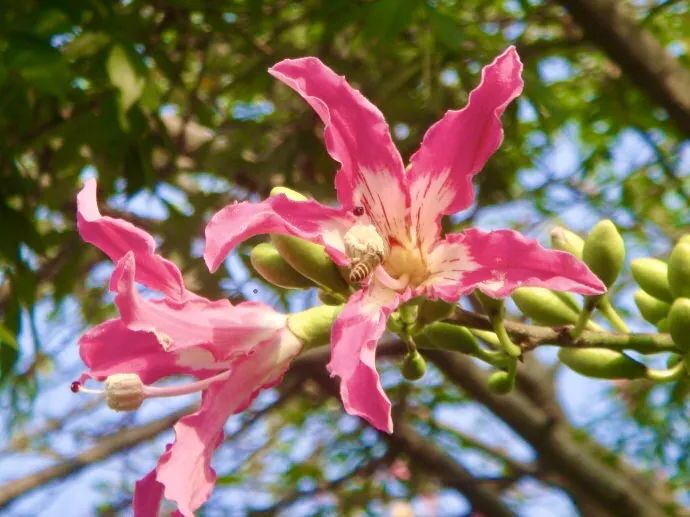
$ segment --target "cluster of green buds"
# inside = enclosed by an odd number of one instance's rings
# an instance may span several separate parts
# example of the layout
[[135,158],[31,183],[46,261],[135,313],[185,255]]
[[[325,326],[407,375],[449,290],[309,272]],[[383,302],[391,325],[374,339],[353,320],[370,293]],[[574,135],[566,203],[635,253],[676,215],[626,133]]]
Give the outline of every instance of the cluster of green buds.
[[633,261],[631,265],[633,276],[641,289],[635,293],[635,302],[644,319],[655,325],[660,332],[669,332],[680,353],[670,359],[670,363],[680,370],[683,366],[690,371],[690,235],[686,235],[679,240],[671,251],[667,262],[653,258],[643,258]]
[[[587,335],[604,335],[605,329],[590,318],[597,310],[609,323],[618,335],[629,334],[629,329],[613,307],[608,294],[585,297],[581,302],[570,294],[536,287],[523,287],[513,292],[512,299],[519,310],[537,325],[560,328],[568,334],[569,345],[560,347],[559,358],[564,365],[585,376],[604,379],[631,379],[644,378],[661,381],[673,380],[686,373],[685,369],[690,363],[690,235],[675,246],[667,264],[660,260],[651,258],[636,259],[631,262],[632,275],[641,288],[635,295],[635,301],[643,317],[663,332],[670,332],[675,344],[672,349],[657,350],[653,347],[642,353],[673,352],[668,370],[652,370],[623,351],[625,347],[595,347],[586,343]],[[408,346],[400,366],[401,374],[410,381],[420,379],[426,372],[423,350],[441,349],[466,354],[487,363],[496,370],[488,377],[488,387],[496,393],[507,393],[513,388],[518,364],[524,349],[513,341],[506,329],[504,301],[490,298],[477,291],[474,295],[490,322],[483,328],[466,327],[450,321],[456,308],[447,302],[415,298],[402,305],[388,320],[388,330],[398,335]],[[317,289],[323,305],[290,315],[288,322],[291,330],[308,348],[329,343],[332,325],[347,299],[359,286],[353,285],[348,271],[335,265],[323,247],[294,237],[273,234],[270,240],[254,247],[249,258],[255,270],[267,283],[287,289]],[[551,235],[552,248],[570,253],[585,262],[610,291],[624,267],[626,251],[624,242],[615,225],[609,220],[601,220],[584,239],[565,228],[555,228]],[[293,199],[307,199],[303,194],[278,186],[270,194],[284,194]]]

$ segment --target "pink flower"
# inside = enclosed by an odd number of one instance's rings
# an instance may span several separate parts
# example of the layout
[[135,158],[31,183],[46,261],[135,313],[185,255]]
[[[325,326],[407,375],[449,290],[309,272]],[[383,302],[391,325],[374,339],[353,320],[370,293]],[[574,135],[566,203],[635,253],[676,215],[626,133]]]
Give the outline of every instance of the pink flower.
[[[567,253],[549,250],[511,230],[486,232],[476,228],[440,237],[440,218],[466,208],[473,202],[472,177],[479,172],[503,139],[500,115],[522,89],[522,65],[513,46],[484,68],[479,86],[471,93],[466,108],[449,112],[429,129],[406,170],[380,111],[319,60],[313,57],[281,61],[268,72],[298,92],[313,108],[325,124],[325,141],[328,152],[342,166],[334,179],[340,208],[326,207],[312,200],[294,201],[281,194],[259,203],[241,203],[225,207],[212,218],[206,229],[205,259],[211,271],[217,269],[231,249],[243,240],[260,233],[286,233],[323,245],[336,264],[352,266],[351,280],[365,277],[362,288],[350,297],[332,330],[332,353],[328,370],[341,378],[340,392],[347,412],[365,418],[377,428],[391,432],[390,403],[381,386],[375,366],[376,347],[390,314],[402,303],[417,295],[454,302],[476,288],[493,297],[504,297],[520,286],[538,286],[587,294],[604,293],[602,282],[582,263]],[[366,276],[376,266],[374,274]]]
[[[211,301],[187,291],[179,270],[173,263],[156,254],[154,240],[149,234],[125,221],[100,215],[96,200],[96,182],[90,179],[78,196],[78,228],[82,238],[104,251],[116,264],[110,284],[121,317],[105,322],[86,332],[79,341],[81,357],[90,370],[82,376],[81,383],[90,378],[105,382],[106,401],[114,409],[136,409],[147,398],[182,395],[202,391],[202,402],[197,411],[180,419],[174,427],[176,440],[167,447],[155,469],[138,483],[135,490],[134,507],[136,516],[157,516],[162,497],[175,502],[180,514],[188,517],[208,499],[217,477],[210,465],[211,456],[222,440],[224,423],[229,416],[246,408],[261,389],[278,383],[302,345],[288,329],[286,316],[263,304],[248,302],[234,306],[227,300]],[[198,380],[189,384],[158,387],[148,385],[162,378],[181,374],[194,376]],[[136,289],[135,281],[164,294],[164,298],[155,300],[143,298]],[[76,383],[74,388],[93,392]]]

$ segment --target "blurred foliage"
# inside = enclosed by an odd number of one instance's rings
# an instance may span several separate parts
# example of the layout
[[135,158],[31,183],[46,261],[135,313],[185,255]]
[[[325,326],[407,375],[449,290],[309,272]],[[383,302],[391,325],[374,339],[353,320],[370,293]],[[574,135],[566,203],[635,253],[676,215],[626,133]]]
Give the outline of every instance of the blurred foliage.
[[[504,116],[505,142],[478,179],[478,204],[465,221],[484,206],[521,200],[534,207],[515,221],[531,227],[540,220],[555,219],[572,208],[615,219],[629,240],[649,255],[661,252],[690,222],[687,146],[659,105],[631,84],[618,67],[587,42],[557,2],[534,0],[306,0],[301,2],[249,0],[104,1],[98,0],[2,2],[0,21],[0,385],[10,406],[25,409],[38,390],[36,371],[52,361],[35,329],[35,305],[48,301],[56,312],[69,300],[76,300],[85,324],[99,321],[113,312],[101,282],[90,281],[105,257],[79,240],[74,225],[75,197],[84,176],[98,174],[103,213],[127,218],[160,237],[162,252],[180,264],[190,287],[210,297],[242,297],[239,282],[223,283],[208,273],[198,255],[204,222],[212,212],[233,200],[266,195],[273,186],[285,184],[323,200],[332,199],[335,164],[326,154],[321,140],[322,126],[303,101],[267,74],[265,69],[283,58],[314,54],[347,78],[384,112],[405,160],[414,152],[427,127],[449,109],[460,108],[479,79],[479,71],[509,44],[516,44],[525,64],[525,92]],[[682,452],[671,454],[663,448],[687,407],[687,383],[650,389],[631,383],[624,393],[629,415],[647,432],[618,445],[687,483],[689,444],[678,444]],[[686,2],[643,1],[633,3],[639,23],[649,29],[676,57],[680,66],[690,66],[688,33],[690,8]],[[315,459],[287,472],[277,492],[299,483],[305,475],[317,484],[324,476]],[[564,144],[575,148],[574,164],[554,160],[554,146]],[[644,149],[648,158],[627,165],[625,144]],[[354,432],[341,443],[345,450],[365,450],[366,444],[346,445],[360,436]],[[302,419],[304,410],[286,405],[282,418]],[[428,404],[443,404],[449,390],[439,389]],[[349,486],[353,499],[373,488]],[[34,346],[33,350],[18,347],[19,335]],[[287,303],[285,292],[276,292],[278,302]],[[222,481],[231,485],[234,479],[227,473]]]

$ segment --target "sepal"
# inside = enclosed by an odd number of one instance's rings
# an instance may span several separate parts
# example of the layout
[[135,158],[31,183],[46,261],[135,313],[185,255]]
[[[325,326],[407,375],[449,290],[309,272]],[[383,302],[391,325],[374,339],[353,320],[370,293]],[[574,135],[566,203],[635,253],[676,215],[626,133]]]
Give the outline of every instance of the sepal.
[[305,348],[311,348],[328,344],[331,336],[331,329],[336,318],[342,310],[343,306],[320,305],[301,312],[290,314],[287,320],[288,329],[302,342]]

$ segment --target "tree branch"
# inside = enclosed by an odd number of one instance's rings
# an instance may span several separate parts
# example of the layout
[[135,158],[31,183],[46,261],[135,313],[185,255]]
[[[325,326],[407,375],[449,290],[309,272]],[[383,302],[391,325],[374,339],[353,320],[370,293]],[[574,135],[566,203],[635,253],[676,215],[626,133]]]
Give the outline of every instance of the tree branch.
[[626,3],[619,0],[559,0],[583,29],[587,37],[605,52],[627,75],[631,81],[635,83],[646,93],[650,100],[663,106],[680,130],[686,134],[690,135],[690,72],[668,53],[651,32],[641,27],[627,9]]
[[74,457],[63,461],[37,472],[7,483],[0,487],[0,509],[4,508],[15,499],[49,482],[69,476],[76,473],[89,466],[104,460],[122,451],[126,450],[154,437],[173,426],[176,421],[183,416],[195,410],[197,406],[191,405],[154,421],[140,426],[124,429],[112,435],[100,439],[95,445]]
[[[513,340],[522,346],[524,351],[528,351],[545,344],[567,347],[583,348],[600,347],[616,350],[633,350],[647,354],[665,352],[680,352],[672,340],[670,334],[649,334],[645,333],[615,334],[607,332],[585,331],[576,339],[572,338],[570,334],[571,325],[556,328],[525,324],[512,321],[505,321],[506,329]],[[451,321],[477,329],[492,330],[492,325],[486,316],[457,308]]]

